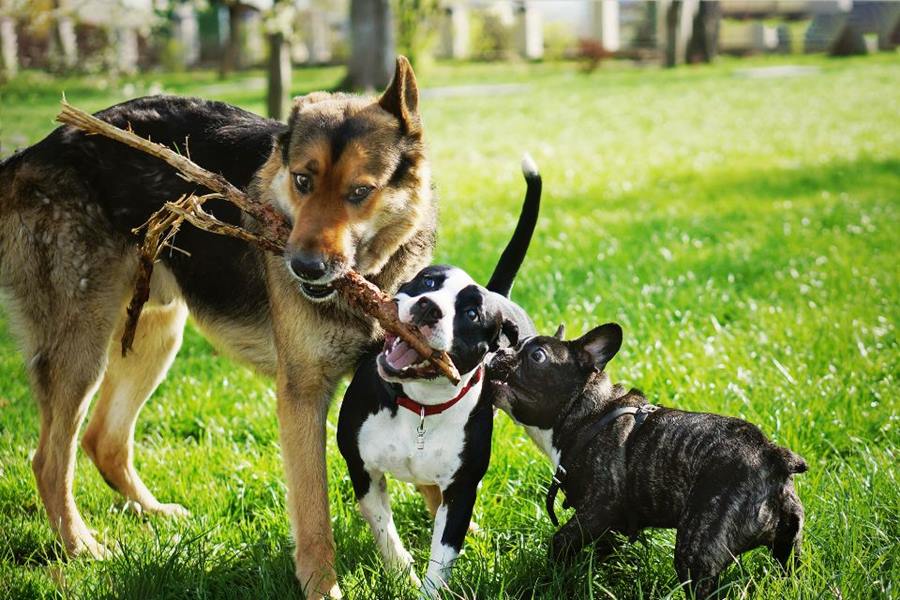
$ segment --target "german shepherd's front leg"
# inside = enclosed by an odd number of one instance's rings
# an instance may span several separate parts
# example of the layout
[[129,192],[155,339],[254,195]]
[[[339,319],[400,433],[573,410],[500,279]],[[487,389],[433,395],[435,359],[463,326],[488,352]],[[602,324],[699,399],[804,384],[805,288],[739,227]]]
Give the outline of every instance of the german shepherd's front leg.
[[286,476],[287,494],[287,507],[296,545],[295,561],[296,575],[308,599],[317,599],[326,595],[336,599],[341,597],[334,569],[334,543],[329,514],[325,450],[326,444],[326,431],[325,426],[328,404],[333,394],[338,376],[329,374],[326,366],[310,365],[280,365],[277,380],[277,398],[280,439]]

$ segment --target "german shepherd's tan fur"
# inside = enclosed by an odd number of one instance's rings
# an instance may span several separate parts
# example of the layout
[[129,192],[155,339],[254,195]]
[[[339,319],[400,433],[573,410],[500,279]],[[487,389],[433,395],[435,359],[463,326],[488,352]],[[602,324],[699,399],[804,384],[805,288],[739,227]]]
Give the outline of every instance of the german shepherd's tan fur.
[[[133,435],[138,412],[165,375],[178,350],[188,313],[219,348],[276,379],[278,417],[288,493],[287,505],[296,543],[296,574],[310,597],[340,594],[333,569],[334,549],[326,491],[325,416],[336,384],[380,332],[371,321],[347,310],[338,298],[309,298],[291,268],[296,255],[320,257],[327,270],[320,284],[354,267],[390,292],[431,260],[436,216],[418,109],[416,82],[408,62],[400,58],[393,83],[378,100],[318,93],[297,99],[287,128],[218,103],[164,97],[133,101],[100,113],[102,118],[170,144],[190,136],[190,154],[285,213],[293,227],[285,257],[274,257],[195,230],[180,233],[174,244],[192,253],[190,259],[174,251],[155,268],[151,298],[141,318],[133,351],[123,358],[118,342],[136,268],[136,238],[128,231],[162,203],[194,188],[151,159],[62,127],[43,141],[0,164],[0,289],[27,364],[32,391],[41,413],[40,436],[32,465],[50,522],[70,554],[88,553],[99,558],[108,553],[80,516],[73,493],[76,441],[93,395],[100,392],[81,444],[108,483],[148,513],[186,514],[184,507],[159,502],[133,467]],[[188,122],[203,117],[204,128],[157,131],[174,113]],[[363,202],[348,202],[348,192],[369,191]],[[223,276],[234,295],[233,299],[216,287]],[[303,173],[310,186],[300,189],[296,174]]]

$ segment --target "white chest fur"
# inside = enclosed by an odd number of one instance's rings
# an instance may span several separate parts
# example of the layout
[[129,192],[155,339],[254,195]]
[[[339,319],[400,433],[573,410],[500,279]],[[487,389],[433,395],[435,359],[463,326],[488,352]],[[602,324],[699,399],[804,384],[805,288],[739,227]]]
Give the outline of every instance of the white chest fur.
[[392,416],[390,409],[383,409],[368,418],[360,428],[358,442],[361,457],[367,471],[389,473],[398,479],[418,484],[436,484],[443,488],[449,484],[462,463],[461,455],[465,439],[465,425],[480,396],[482,384],[479,380],[457,403],[441,413],[424,418],[424,446],[420,449],[417,445],[417,429],[420,423],[420,416],[401,406]]

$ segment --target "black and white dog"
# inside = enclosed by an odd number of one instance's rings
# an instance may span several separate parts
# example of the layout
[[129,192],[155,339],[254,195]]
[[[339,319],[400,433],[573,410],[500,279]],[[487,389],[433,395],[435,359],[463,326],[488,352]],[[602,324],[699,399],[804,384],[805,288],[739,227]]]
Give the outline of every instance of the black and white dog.
[[[400,288],[395,297],[401,320],[419,329],[434,350],[447,351],[462,376],[454,386],[404,341],[388,335],[382,350],[362,360],[344,398],[338,422],[338,446],[346,461],[361,512],[369,524],[386,567],[408,570],[411,579],[425,597],[434,597],[448,581],[453,562],[459,554],[470,523],[478,485],[487,469],[490,455],[493,411],[490,399],[483,396],[484,364],[490,352],[516,343],[519,335],[535,335],[534,327],[526,312],[509,300],[509,292],[527,250],[537,220],[542,182],[534,164],[526,155],[522,165],[528,189],[516,229],[486,288],[481,286],[460,268],[442,265],[427,267]],[[429,566],[423,582],[414,574],[411,556],[402,544],[394,524],[384,474],[418,485],[435,517]]]

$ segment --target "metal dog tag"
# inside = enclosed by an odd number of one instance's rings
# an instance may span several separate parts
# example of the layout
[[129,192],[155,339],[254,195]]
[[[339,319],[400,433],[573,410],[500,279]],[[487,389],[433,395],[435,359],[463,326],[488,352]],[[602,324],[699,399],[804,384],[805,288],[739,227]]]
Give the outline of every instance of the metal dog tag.
[[416,446],[417,450],[423,450],[425,445],[425,435],[426,431],[425,426],[425,408],[423,407],[420,413],[420,421],[418,426],[416,430]]

